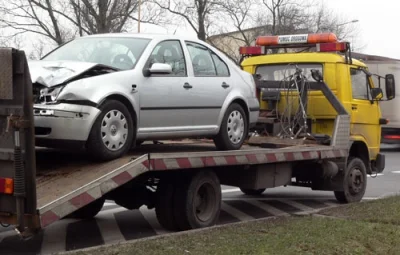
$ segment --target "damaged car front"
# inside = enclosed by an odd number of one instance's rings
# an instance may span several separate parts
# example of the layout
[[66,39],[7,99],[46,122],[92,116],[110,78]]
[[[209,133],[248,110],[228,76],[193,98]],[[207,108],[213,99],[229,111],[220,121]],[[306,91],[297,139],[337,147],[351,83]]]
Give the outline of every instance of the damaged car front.
[[127,79],[127,71],[133,70],[137,62],[150,40],[141,38],[103,36],[105,37],[84,37],[76,39],[56,49],[40,60],[29,62],[29,66],[33,88],[36,146],[48,147],[83,147],[88,139],[93,125],[101,111],[98,107],[99,101],[113,89],[118,92],[118,85],[111,85]]

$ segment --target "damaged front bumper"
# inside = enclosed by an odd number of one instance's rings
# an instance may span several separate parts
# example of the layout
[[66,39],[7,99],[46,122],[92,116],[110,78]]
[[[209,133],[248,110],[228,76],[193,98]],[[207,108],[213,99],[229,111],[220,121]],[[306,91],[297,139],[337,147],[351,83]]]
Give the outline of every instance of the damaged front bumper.
[[100,110],[95,107],[84,105],[61,103],[60,104],[48,105],[35,104],[33,108],[34,110],[35,131],[36,145],[38,146],[53,147],[58,147],[56,143],[58,142],[67,141],[86,142],[90,133],[93,124],[100,112]]

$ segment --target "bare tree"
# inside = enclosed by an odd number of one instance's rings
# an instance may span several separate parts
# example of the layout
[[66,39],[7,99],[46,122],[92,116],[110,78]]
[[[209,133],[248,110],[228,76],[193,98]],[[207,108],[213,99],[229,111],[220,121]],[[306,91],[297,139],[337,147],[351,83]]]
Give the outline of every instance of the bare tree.
[[218,19],[213,15],[217,13],[220,7],[226,0],[153,0],[153,3],[157,6],[162,10],[167,11],[176,17],[180,18],[189,23],[189,24],[196,33],[199,39],[205,41],[207,36],[207,30],[212,24],[211,20]]
[[[139,0],[108,0],[104,1],[94,0],[69,0],[69,4],[72,6],[74,17],[70,20],[75,26],[79,28],[79,35],[85,34],[110,33],[126,31],[126,27],[129,21],[132,20],[138,21],[137,15],[133,15],[138,11],[139,5]],[[146,16],[141,18],[141,22],[148,23],[157,23],[158,19],[160,16],[160,12],[154,9],[155,12],[151,13]],[[142,3],[146,4],[147,0],[142,0]]]
[[[254,44],[257,37],[261,35],[273,35],[327,32],[335,32],[340,39],[346,39],[351,38],[352,44],[357,36],[357,29],[351,25],[342,26],[345,21],[344,17],[340,16],[324,5],[324,2],[313,0],[241,0],[243,1],[229,0],[223,6],[223,11],[227,18],[224,20],[232,20],[233,25],[230,32],[223,32],[218,35],[211,36],[207,39],[214,45],[232,58],[238,61],[240,58],[238,50],[240,46],[249,46]],[[279,50],[273,50],[274,53]]]
[[[30,32],[41,35],[60,45],[79,34],[79,35],[126,31],[130,21],[137,21],[138,0],[33,0],[15,0],[11,1],[5,0],[1,0],[0,5],[0,27],[5,28],[11,28],[15,31],[12,35]],[[154,12],[142,17],[141,22],[153,23],[160,16],[159,13]],[[144,8],[148,0],[142,0]]]
[[[254,35],[247,33],[249,28],[253,25],[253,21],[251,15],[252,11],[256,8],[259,1],[257,0],[232,0],[230,1],[226,1],[222,6],[222,11],[225,12],[228,17],[233,24],[234,28],[238,33],[227,35],[237,40],[243,41],[245,45],[250,46],[254,38]],[[237,37],[236,34],[240,34]]]
[[16,35],[29,32],[44,36],[61,45],[66,39],[66,28],[61,24],[59,16],[53,7],[58,4],[58,0],[15,0],[11,1],[3,0],[0,3],[0,23],[2,28],[11,28],[17,31],[11,35]]

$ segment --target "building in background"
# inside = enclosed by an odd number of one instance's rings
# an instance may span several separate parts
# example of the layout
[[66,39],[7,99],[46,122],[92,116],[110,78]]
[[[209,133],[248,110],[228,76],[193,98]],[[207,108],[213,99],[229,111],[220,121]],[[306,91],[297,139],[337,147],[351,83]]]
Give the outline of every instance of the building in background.
[[[263,35],[272,35],[272,25],[265,25],[247,29],[214,35],[207,38],[207,42],[209,43],[223,52],[234,61],[237,63],[240,59],[239,48],[243,46],[254,46],[257,37]],[[275,30],[280,32],[277,34],[299,34],[308,33],[308,29],[295,29],[292,27],[284,27],[280,28],[276,28]]]

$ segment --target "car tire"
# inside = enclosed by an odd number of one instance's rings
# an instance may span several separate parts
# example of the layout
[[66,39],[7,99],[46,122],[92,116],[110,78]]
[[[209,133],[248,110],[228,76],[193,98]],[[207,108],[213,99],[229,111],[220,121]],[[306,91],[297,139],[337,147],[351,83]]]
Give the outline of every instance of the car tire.
[[115,100],[106,100],[100,107],[101,112],[94,123],[87,142],[87,149],[92,158],[99,161],[109,161],[120,157],[128,152],[131,147],[136,128],[129,111],[125,105],[119,101]]
[[233,103],[228,107],[222,120],[219,132],[215,138],[214,137],[214,142],[218,150],[236,150],[240,149],[248,135],[248,122],[247,117],[243,108],[237,103]]

